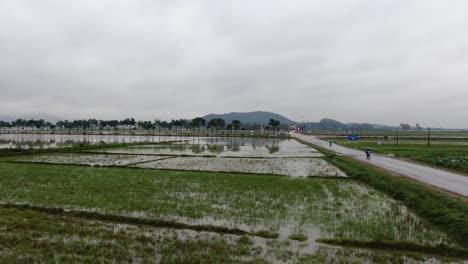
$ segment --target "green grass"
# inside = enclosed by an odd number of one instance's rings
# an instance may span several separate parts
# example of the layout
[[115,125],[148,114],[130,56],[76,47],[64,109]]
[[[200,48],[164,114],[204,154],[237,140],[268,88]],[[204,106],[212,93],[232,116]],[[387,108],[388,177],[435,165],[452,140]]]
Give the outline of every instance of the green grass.
[[382,249],[394,251],[400,251],[417,252],[430,254],[443,256],[447,257],[464,258],[468,258],[468,249],[454,246],[448,246],[443,244],[432,246],[425,245],[421,245],[410,242],[386,241],[379,240],[369,241],[361,240],[339,239],[317,239],[317,242],[324,243],[332,245],[355,247],[367,248]]
[[284,262],[301,263],[363,263],[367,262],[386,263],[400,263],[404,261],[423,261],[431,258],[429,256],[379,251],[363,251],[345,247],[339,248],[322,245],[312,254],[305,248],[296,247],[287,241],[253,239],[247,236],[237,236],[182,230],[176,230],[135,225],[126,225],[97,221],[91,221],[60,214],[51,214],[24,209],[0,208],[0,258],[3,263],[128,263],[136,262],[147,263],[249,263],[255,264]]
[[306,236],[302,234],[292,234],[288,236],[289,239],[294,240],[301,241],[305,241],[307,240],[307,236]]
[[[307,131],[306,134],[309,134],[325,136],[346,135],[352,132],[360,135],[366,137],[382,137],[386,136],[391,137],[396,137],[397,133],[397,130],[372,130],[336,131],[328,129],[324,130],[317,130]],[[431,129],[431,137],[438,138],[451,138],[461,137],[468,138],[468,130],[437,130]],[[400,137],[418,137],[422,138],[427,137],[428,133],[428,129],[419,130],[415,130],[409,131],[399,129],[398,133]]]
[[399,203],[377,192],[348,180],[300,179],[243,174],[147,170],[120,168],[94,168],[81,166],[3,163],[0,167],[0,199],[5,203],[27,203],[34,206],[51,207],[79,210],[93,210],[103,214],[112,214],[153,219],[169,220],[194,225],[214,225],[235,228],[242,224],[246,232],[256,232],[266,230],[274,234],[279,232],[280,228],[287,228],[286,236],[297,233],[301,233],[309,237],[317,236],[317,229],[325,236],[355,239],[409,240],[418,243],[431,243],[449,242],[446,235],[433,229]]
[[157,227],[162,227],[176,229],[189,229],[197,231],[201,231],[239,235],[250,235],[268,238],[278,238],[278,234],[264,230],[253,233],[249,233],[243,230],[235,228],[227,228],[222,226],[204,225],[193,225],[171,221],[167,221],[156,219],[151,219],[131,217],[109,214],[104,214],[95,212],[72,210],[65,210],[62,208],[50,208],[46,207],[32,206],[25,204],[0,204],[0,207],[7,208],[12,208],[20,210],[28,210],[57,215],[63,215],[92,220],[109,221],[109,222],[118,223],[150,226]]
[[419,162],[438,167],[449,169],[468,174],[468,145],[454,145],[432,144],[430,148],[423,144],[404,144],[398,145],[385,143],[379,146],[374,139],[373,141],[367,140],[351,143],[344,140],[336,140],[336,143],[346,147],[362,149],[369,147],[376,153],[389,154],[393,154],[397,157],[406,158]]
[[[468,216],[467,204],[436,193],[411,181],[393,176],[369,166],[344,157],[324,158],[350,175],[349,179],[312,179],[250,174],[135,169],[119,167],[90,167],[71,165],[29,164],[0,161],[0,259],[9,262],[95,262],[103,263],[126,262],[195,263],[267,263],[276,262],[311,263],[361,263],[365,262],[388,263],[433,260],[448,261],[455,257],[467,258]],[[332,247],[325,244],[314,245],[314,240],[344,247]],[[75,153],[83,148],[66,150],[62,153]]]
[[238,239],[215,234],[195,233],[189,234],[185,231],[177,231],[166,229],[154,229],[146,227],[130,226],[121,226],[93,221],[87,221],[68,216],[42,213],[28,210],[20,210],[0,208],[0,258],[3,263],[51,263],[55,262],[72,263],[128,263],[136,261],[146,263],[152,263],[159,259],[158,263],[268,263],[259,255],[260,251],[253,251],[254,245],[246,243],[244,239]]
[[420,216],[428,221],[440,229],[446,232],[462,246],[468,247],[468,204],[457,199],[439,193],[405,178],[393,176],[388,173],[366,164],[341,156],[335,156],[333,152],[319,147],[315,147],[332,158],[327,158],[330,162],[345,172],[351,178],[364,183],[373,188],[383,192],[395,199],[402,202]]
[[[464,245],[464,240],[446,227],[455,223],[455,228],[465,228],[455,218],[464,219],[459,204],[435,203],[435,206],[448,206],[445,211],[438,208],[429,208],[444,215],[437,221],[420,210],[422,201],[416,199],[416,207],[408,198],[402,199],[389,191],[387,184],[395,184],[377,172],[359,163],[338,157],[329,160],[352,177],[340,180],[273,177],[266,175],[139,169],[108,167],[90,167],[71,165],[32,164],[0,162],[0,236],[0,259],[10,262],[130,262],[191,263],[261,263],[282,262],[305,263],[342,263],[423,261],[435,254],[442,261],[447,257],[463,257],[454,242]],[[317,241],[329,243],[345,243],[343,247],[331,247],[324,244],[310,248],[317,238],[330,238]],[[418,217],[403,204],[379,192],[385,192],[406,203],[425,219]],[[411,250],[390,249],[402,245],[411,245]],[[394,186],[407,195],[408,185]],[[410,186],[412,196],[421,191]],[[434,249],[448,249],[443,255]],[[376,246],[376,241],[385,241],[385,245]],[[423,198],[435,198],[423,192]],[[371,252],[359,248],[372,248]],[[373,186],[377,191],[365,185]],[[450,237],[440,230],[448,232]]]

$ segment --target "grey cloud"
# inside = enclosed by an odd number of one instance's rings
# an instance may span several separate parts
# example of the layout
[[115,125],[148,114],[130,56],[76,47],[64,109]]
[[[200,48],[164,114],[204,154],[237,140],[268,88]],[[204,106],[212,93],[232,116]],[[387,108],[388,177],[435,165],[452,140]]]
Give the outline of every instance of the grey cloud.
[[464,13],[468,5],[465,1],[379,1],[363,0],[325,1],[146,1],[66,1],[0,0],[0,113],[48,112],[68,118],[119,118],[129,116],[143,119],[188,118],[212,112],[263,110],[275,111],[296,119],[316,120],[327,116],[347,122],[355,121],[394,124],[401,122],[418,122],[425,126],[468,127],[468,88],[468,38],[464,32],[468,25],[468,19]]

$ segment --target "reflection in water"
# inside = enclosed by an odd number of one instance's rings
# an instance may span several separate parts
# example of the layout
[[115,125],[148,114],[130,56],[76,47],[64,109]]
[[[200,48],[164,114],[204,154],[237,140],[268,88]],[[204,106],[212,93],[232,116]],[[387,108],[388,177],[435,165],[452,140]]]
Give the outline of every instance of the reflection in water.
[[230,149],[230,151],[237,152],[241,150],[241,146],[237,144],[233,144]]
[[281,147],[286,145],[284,145],[285,140],[262,138],[216,137],[196,137],[156,136],[106,135],[64,135],[42,134],[0,134],[0,149],[10,148],[33,149],[61,148],[72,147],[78,144],[85,145],[121,143],[145,142],[152,143],[172,141],[178,141],[164,146],[175,152],[189,152],[195,154],[199,154],[205,152],[213,154],[220,154],[224,152],[236,153],[247,149],[252,150],[267,150],[270,154],[279,152]]
[[204,150],[203,146],[201,145],[190,145],[190,150],[191,148],[192,153],[197,154],[199,154],[203,152]]
[[294,140],[274,139],[242,138],[193,138],[176,142],[165,143],[154,145],[143,145],[127,147],[121,147],[103,150],[98,152],[113,153],[126,153],[146,155],[170,155],[207,156],[230,157],[264,157],[268,158],[275,157],[318,157],[322,155],[317,151]]
[[120,135],[65,135],[43,134],[0,134],[0,149],[10,148],[35,149],[60,148],[75,146],[77,144],[82,144],[89,145],[107,143],[105,144],[116,143],[123,143],[146,142],[152,143],[170,141],[187,140],[187,137],[173,136],[142,136]]
[[[240,138],[236,137],[226,138],[199,138],[194,138],[179,143],[172,146],[168,146],[171,150],[179,150],[181,151],[186,150],[182,146],[187,146],[195,154],[199,154],[205,151],[215,154],[219,154],[223,152],[238,152],[242,150],[242,147],[248,147],[254,150],[258,148],[266,148],[270,154],[280,151],[279,143],[279,139],[255,138]],[[181,146],[179,149],[175,146]]]
[[207,145],[207,148],[210,153],[219,154],[223,152],[224,152],[225,148],[223,145],[218,145],[215,144],[211,145]]
[[279,146],[273,146],[269,147],[271,146],[266,146],[266,147],[268,150],[270,154],[272,154],[276,152],[279,152]]

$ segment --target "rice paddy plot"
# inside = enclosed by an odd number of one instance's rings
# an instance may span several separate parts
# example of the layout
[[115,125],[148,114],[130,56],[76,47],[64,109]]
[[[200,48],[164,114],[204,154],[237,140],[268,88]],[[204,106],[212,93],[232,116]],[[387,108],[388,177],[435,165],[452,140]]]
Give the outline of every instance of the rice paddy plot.
[[315,176],[330,177],[347,177],[344,173],[334,166],[322,159],[314,158],[280,158],[272,159],[250,158],[225,158],[183,157],[172,158],[137,164],[134,167],[160,169],[187,170],[225,172],[252,173],[276,175],[285,175],[295,177],[311,177]]
[[[181,141],[102,149],[97,152],[75,152],[9,157],[0,160],[0,259],[30,262],[86,262],[231,263],[409,263],[445,263],[447,254],[430,255],[416,251],[356,248],[321,243],[327,238],[336,242],[356,241],[362,244],[385,241],[386,245],[413,243],[423,248],[436,249],[440,246],[455,247],[456,243],[446,234],[412,212],[402,203],[347,177],[344,173],[320,157],[317,151],[294,140],[247,138],[189,138]],[[73,166],[73,164],[94,166],[93,167]]]
[[51,154],[35,155],[30,157],[24,158],[19,158],[14,160],[21,162],[41,163],[64,164],[74,164],[96,166],[124,166],[133,164],[137,163],[153,161],[164,158],[165,157],[160,157],[140,155],[100,154],[91,154],[69,153],[64,153],[62,154]]
[[305,235],[309,244],[318,238],[342,238],[367,240],[378,239],[402,241],[409,241],[422,244],[450,243],[450,239],[443,233],[432,228],[410,211],[402,204],[380,193],[345,178],[341,180],[319,179],[309,180],[287,177],[267,177],[259,175],[227,173],[223,174],[200,172],[141,170],[126,168],[60,166],[45,164],[4,164],[0,167],[0,202],[10,204],[27,203],[31,205],[98,212],[108,214],[151,219],[161,219],[195,225],[211,225],[242,229],[248,232],[266,232],[280,234],[280,240],[287,240],[292,235]]
[[78,135],[56,134],[0,134],[0,149],[11,149],[15,148],[26,149],[38,149],[61,148],[72,147],[77,144],[82,144],[97,145],[101,143],[111,144],[112,143],[129,143],[146,142],[153,143],[174,141],[181,140],[183,137],[167,136],[158,136],[140,135],[136,136],[128,135]]
[[198,138],[169,144],[148,145],[118,148],[114,148],[99,150],[99,152],[110,153],[117,153],[122,154],[129,153],[133,154],[160,155],[187,156],[215,156],[222,157],[265,158],[308,157],[321,157],[323,155],[312,148],[306,146],[294,140],[277,139],[239,138]]
[[19,262],[32,263],[47,263],[51,262],[70,263],[134,263],[260,263],[343,263],[351,261],[357,263],[379,262],[418,263],[424,262],[437,263],[442,263],[442,259],[429,256],[419,256],[415,257],[407,254],[388,252],[377,252],[363,249],[343,248],[316,244],[312,251],[306,244],[296,241],[286,241],[280,242],[263,238],[193,231],[185,229],[179,230],[97,221],[89,221],[77,218],[58,215],[49,215],[39,212],[0,208],[0,259],[6,263],[15,263]]

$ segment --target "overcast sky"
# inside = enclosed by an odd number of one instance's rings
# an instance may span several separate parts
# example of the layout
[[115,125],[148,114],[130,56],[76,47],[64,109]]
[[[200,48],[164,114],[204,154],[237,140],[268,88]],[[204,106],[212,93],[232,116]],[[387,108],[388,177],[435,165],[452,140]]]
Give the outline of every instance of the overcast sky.
[[0,0],[0,115],[43,112],[66,118],[124,118],[151,119],[190,118],[211,113],[239,112],[261,110],[277,112],[295,120],[317,121],[325,116],[345,122],[365,122],[397,125],[403,122],[425,126],[468,127],[468,1],[464,0],[410,0],[270,1],[205,1],[107,0],[45,1]]

